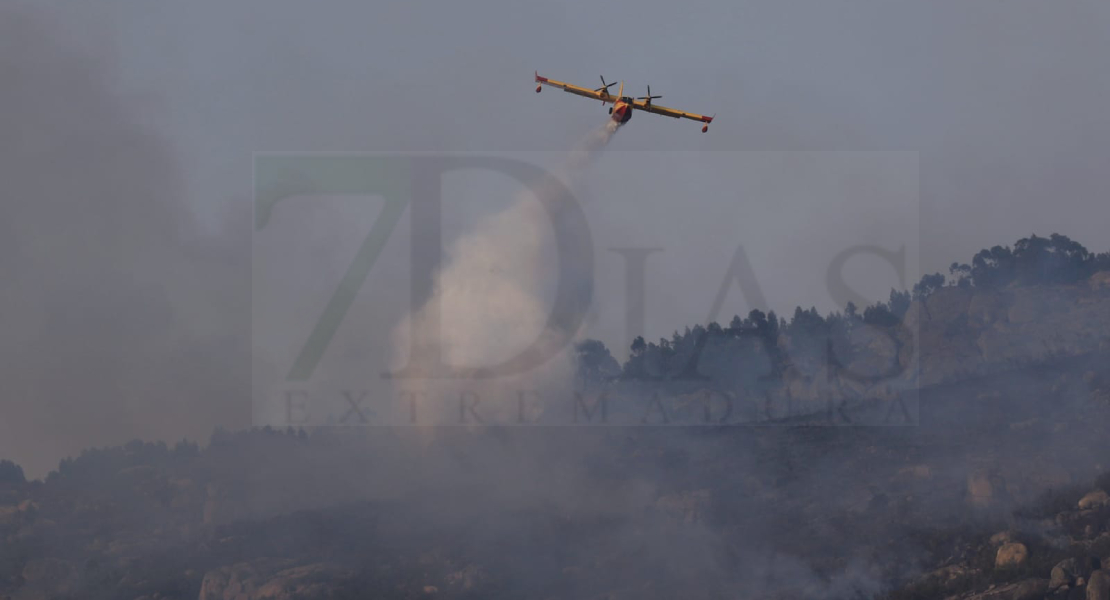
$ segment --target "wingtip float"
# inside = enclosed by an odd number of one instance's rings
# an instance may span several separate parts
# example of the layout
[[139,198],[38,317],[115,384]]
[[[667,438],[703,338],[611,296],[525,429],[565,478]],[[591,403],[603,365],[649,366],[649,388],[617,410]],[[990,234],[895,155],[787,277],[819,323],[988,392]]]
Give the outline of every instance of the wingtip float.
[[703,133],[708,132],[708,124],[713,121],[714,116],[707,116],[674,109],[655,104],[651,101],[663,96],[652,96],[650,86],[647,86],[647,96],[635,97],[623,96],[623,83],[621,81],[615,96],[608,90],[619,82],[607,82],[601,77],[601,87],[591,89],[553,80],[539,75],[537,70],[534,74],[537,93],[541,92],[544,85],[558,88],[570,93],[600,101],[604,104],[610,103],[614,105],[608,109],[611,119],[618,124],[623,124],[630,120],[634,109],[675,118],[686,118],[704,123],[701,129]]

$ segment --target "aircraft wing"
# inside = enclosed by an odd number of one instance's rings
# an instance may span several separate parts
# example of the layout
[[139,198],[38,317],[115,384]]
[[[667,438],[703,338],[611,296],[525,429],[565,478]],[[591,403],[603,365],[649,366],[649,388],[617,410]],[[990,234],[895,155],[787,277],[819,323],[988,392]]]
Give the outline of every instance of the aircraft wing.
[[656,114],[677,118],[684,118],[707,123],[711,123],[714,117],[687,112],[651,103],[645,100],[635,100],[632,104],[633,108]]
[[[535,81],[540,84],[559,88],[567,92],[589,98],[606,102],[612,102],[616,99],[604,89],[600,90],[596,90],[582,87],[554,80],[541,76],[535,73]],[[536,90],[539,91],[539,86]]]

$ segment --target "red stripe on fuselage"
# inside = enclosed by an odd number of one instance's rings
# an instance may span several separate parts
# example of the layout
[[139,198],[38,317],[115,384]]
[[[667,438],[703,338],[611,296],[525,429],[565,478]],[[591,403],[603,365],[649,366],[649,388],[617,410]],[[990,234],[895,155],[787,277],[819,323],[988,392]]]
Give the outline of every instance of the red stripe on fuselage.
[[612,119],[619,123],[625,123],[631,118],[632,108],[626,103],[618,100],[612,112]]

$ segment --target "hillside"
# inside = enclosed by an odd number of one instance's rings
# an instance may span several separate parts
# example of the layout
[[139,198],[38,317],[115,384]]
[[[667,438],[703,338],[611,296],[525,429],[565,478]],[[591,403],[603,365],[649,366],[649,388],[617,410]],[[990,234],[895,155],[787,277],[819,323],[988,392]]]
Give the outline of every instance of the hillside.
[[796,308],[790,320],[754,309],[746,318],[734,317],[727,327],[714,323],[698,325],[652,344],[639,338],[632,343],[629,359],[621,366],[602,343],[590,339],[578,345],[578,373],[581,387],[594,396],[642,398],[645,393],[662,393],[662,411],[687,424],[705,424],[682,414],[687,404],[708,402],[734,408],[760,406],[760,410],[735,410],[722,422],[739,424],[795,417],[811,420],[835,407],[839,424],[891,424],[893,403],[902,422],[916,420],[916,397],[919,390],[1103,351],[1110,340],[1110,254],[1095,255],[1065,236],[1055,234],[1048,238],[1033,236],[1016,241],[1015,248],[997,247],[979,252],[969,264],[952,264],[949,278],[939,273],[925,276],[911,291],[891,291],[890,301],[821,316],[813,309]]
[[[725,327],[712,325],[653,344],[636,341],[631,359],[621,366],[594,341],[580,345],[581,387],[588,394],[612,393],[612,427],[358,428],[216,432],[207,445],[135,442],[66,459],[43,481],[26,481],[17,465],[0,462],[0,598],[262,600],[368,598],[941,598],[1099,598],[1110,557],[1110,441],[1105,429],[1110,410],[1110,288],[1106,255],[1093,255],[1054,235],[979,254],[968,267],[954,264],[950,285],[934,276],[883,304],[826,316],[799,309],[790,321],[756,312]],[[656,393],[671,426],[619,427],[622,410],[641,420],[645,413],[628,404]],[[700,397],[735,399],[737,418],[705,425]],[[701,347],[695,377],[685,377],[690,356]]]

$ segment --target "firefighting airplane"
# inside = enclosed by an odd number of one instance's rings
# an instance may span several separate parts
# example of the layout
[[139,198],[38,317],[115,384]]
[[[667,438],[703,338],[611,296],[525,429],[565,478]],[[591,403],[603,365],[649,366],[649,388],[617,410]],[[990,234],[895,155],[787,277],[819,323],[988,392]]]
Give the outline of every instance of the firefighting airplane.
[[630,120],[634,109],[677,118],[685,118],[697,121],[703,122],[702,133],[707,132],[709,123],[713,120],[714,116],[707,116],[691,113],[653,104],[652,100],[662,96],[651,96],[650,86],[647,86],[647,96],[633,98],[623,96],[623,82],[621,82],[616,96],[609,94],[609,89],[618,82],[606,83],[603,76],[601,77],[602,87],[591,89],[577,86],[553,80],[540,76],[535,72],[536,94],[542,91],[542,84],[558,88],[567,92],[601,101],[603,104],[612,102],[609,112],[613,121],[619,124],[623,124]]

